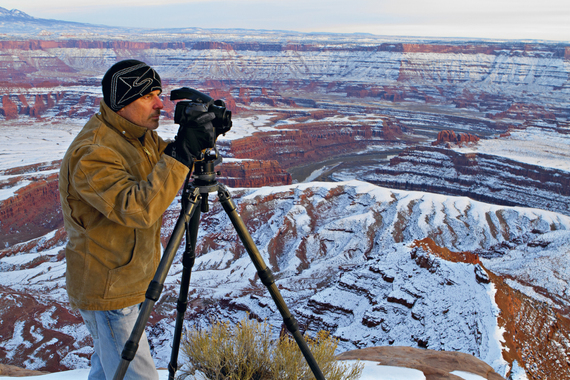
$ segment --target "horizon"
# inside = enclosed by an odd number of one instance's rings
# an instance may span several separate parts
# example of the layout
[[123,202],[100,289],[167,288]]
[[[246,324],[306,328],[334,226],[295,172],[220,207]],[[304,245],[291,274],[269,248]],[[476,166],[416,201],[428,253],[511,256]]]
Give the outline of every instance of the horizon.
[[241,29],[284,31],[311,33],[369,34],[377,36],[391,36],[425,38],[460,38],[526,40],[542,40],[562,42],[570,42],[570,25],[566,22],[570,17],[570,2],[547,0],[538,4],[530,0],[482,0],[476,3],[465,0],[437,0],[428,4],[419,0],[410,0],[396,3],[383,0],[357,0],[349,6],[337,0],[304,2],[275,0],[268,2],[257,0],[248,0],[238,3],[227,0],[168,0],[159,5],[145,0],[87,1],[71,5],[65,0],[57,0],[47,3],[36,0],[7,0],[1,6],[9,10],[16,9],[36,18],[118,27],[165,29],[170,28]]

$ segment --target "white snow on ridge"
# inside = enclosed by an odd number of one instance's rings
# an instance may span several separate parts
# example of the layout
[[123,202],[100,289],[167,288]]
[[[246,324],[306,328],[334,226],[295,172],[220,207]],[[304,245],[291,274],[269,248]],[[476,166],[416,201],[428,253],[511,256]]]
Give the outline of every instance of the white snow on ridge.
[[[32,182],[27,180],[26,180],[18,182],[16,185],[6,188],[1,188],[0,191],[0,201],[6,200],[7,199],[11,197],[20,189],[30,184]],[[0,176],[1,180],[2,176]]]
[[[540,237],[555,247],[560,245],[570,228],[570,217],[541,210],[489,205],[462,197],[393,190],[358,181],[341,183],[307,183],[267,188],[237,190],[243,193],[236,202],[254,217],[260,198],[283,193],[271,201],[271,218],[250,231],[265,261],[269,263],[269,245],[278,236],[283,235],[283,250],[278,257],[277,283],[284,287],[283,293],[286,303],[297,306],[293,314],[298,315],[308,310],[309,301],[333,305],[337,310],[319,316],[332,325],[337,325],[335,335],[363,342],[366,346],[389,344],[389,339],[400,345],[414,345],[413,336],[443,349],[476,353],[501,374],[508,368],[500,359],[501,331],[497,327],[497,313],[490,286],[477,283],[472,265],[435,259],[433,268],[439,272],[434,275],[411,259],[409,243],[430,234],[441,245],[456,251],[466,251],[478,247],[485,247],[528,234],[532,230],[545,231]],[[191,287],[196,297],[204,299],[234,299],[278,327],[281,323],[267,294],[252,296],[246,291],[256,274],[250,259],[244,254],[237,258],[231,255],[233,240],[219,240],[216,249],[206,251],[198,257],[192,276]],[[55,247],[41,252],[24,252],[0,259],[1,284],[17,290],[36,292],[44,295],[44,301],[64,305],[66,301],[64,286],[65,263],[48,260],[29,268],[26,264],[56,255],[62,247]],[[159,366],[164,366],[169,358],[173,321],[166,319],[149,336],[153,343]],[[213,223],[205,224],[200,234],[226,235],[231,228],[223,211],[218,207],[207,214]],[[176,294],[181,266],[179,258],[175,261],[166,282],[166,297]],[[502,218],[500,223],[510,235],[497,234],[493,236],[485,230],[485,225],[493,221],[498,213]],[[384,318],[390,336],[384,333],[381,325],[371,328],[363,326],[362,321],[366,318],[373,322]],[[561,270],[552,266],[544,268],[546,274],[535,279],[535,286],[550,286],[547,271]],[[311,265],[301,270],[297,251],[303,243],[306,247],[306,260]],[[320,291],[314,280],[333,276],[330,283]],[[335,274],[340,266],[356,269],[347,271],[339,278]],[[347,292],[353,287],[365,289],[368,295]],[[404,219],[406,227],[400,236],[394,233]],[[321,210],[317,223],[313,223],[312,209]],[[477,343],[472,335],[474,325],[480,333]],[[382,280],[381,272],[393,277],[392,282]],[[524,256],[519,258],[515,255],[511,261],[527,261]],[[365,260],[361,254],[370,249],[369,259]],[[367,234],[372,229],[375,236],[372,242]],[[350,349],[352,343],[345,342],[342,349]],[[232,313],[221,318],[240,318]],[[449,284],[441,283],[442,276],[450,280]],[[286,230],[280,229],[286,222],[290,224]],[[46,327],[52,323],[49,318],[45,318]],[[367,265],[375,265],[372,272]],[[562,230],[549,232],[551,228]],[[44,236],[49,239],[53,233]]]
[[459,147],[453,149],[463,153],[474,153],[474,152],[503,157],[529,164],[566,171],[570,171],[570,135],[563,134],[546,129],[533,127],[522,130],[517,130],[511,131],[509,137],[497,139],[482,139],[475,145],[467,147]]

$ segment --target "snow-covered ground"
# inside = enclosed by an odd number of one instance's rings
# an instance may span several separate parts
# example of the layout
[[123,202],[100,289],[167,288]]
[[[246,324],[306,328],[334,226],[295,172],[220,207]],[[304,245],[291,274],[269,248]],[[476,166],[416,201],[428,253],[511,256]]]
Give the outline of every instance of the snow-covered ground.
[[[530,286],[548,288],[552,295],[565,299],[568,293],[567,283],[556,278],[567,278],[568,267],[558,252],[568,252],[570,223],[569,217],[541,210],[490,205],[464,198],[416,192],[392,190],[357,181],[344,183],[306,183],[279,187],[237,190],[243,193],[238,200],[253,221],[264,218],[254,206],[273,196],[268,220],[252,230],[252,236],[260,248],[265,261],[269,262],[270,243],[278,237],[284,244],[279,261],[279,282],[287,303],[299,305],[292,311],[296,314],[312,312],[307,302],[329,305],[330,311],[320,316],[330,326],[338,324],[335,334],[370,345],[399,345],[415,345],[410,335],[424,339],[442,350],[474,353],[501,374],[505,374],[509,364],[501,360],[501,346],[505,332],[498,324],[493,285],[478,284],[472,265],[436,259],[431,264],[435,274],[420,266],[411,255],[409,244],[415,239],[430,235],[440,245],[459,252],[498,245],[509,235],[513,238],[538,234],[534,241],[521,241],[520,248],[512,247],[512,254],[485,260],[485,266],[505,275],[516,275],[511,286],[533,298],[538,298]],[[227,241],[199,256],[192,274],[192,287],[198,297],[210,299],[231,299],[246,306],[277,329],[281,323],[272,309],[267,295],[252,296],[242,290],[252,284],[247,279],[254,277],[254,268],[245,254],[237,258],[230,254],[232,241]],[[26,252],[0,259],[1,284],[17,291],[35,291],[56,303],[65,304],[64,276],[66,263],[54,260],[62,246],[49,249]],[[157,365],[162,368],[169,359],[172,324],[165,319],[150,336],[154,343]],[[205,234],[229,233],[230,226],[219,208],[206,215],[211,219],[201,232]],[[177,259],[171,269],[164,296],[174,295],[181,267]],[[20,332],[0,345],[14,351],[24,342],[23,333],[27,331],[22,323]],[[315,281],[337,270],[340,266],[348,268],[327,286],[314,288]],[[73,350],[66,357],[75,368],[85,368],[89,362]],[[298,271],[299,257],[288,253],[297,251],[304,246],[310,267]],[[383,320],[389,327],[387,335],[379,325],[372,329],[363,325],[363,319],[371,322]],[[54,310],[43,312],[44,329],[50,327]],[[86,329],[79,327],[73,332],[76,341],[82,341]],[[359,254],[347,256],[346,252],[370,252],[365,264]],[[541,274],[527,275],[536,263],[540,263]],[[51,258],[27,269],[26,264],[42,258]],[[398,299],[409,307],[385,300],[389,298]],[[288,237],[281,237],[281,227],[286,225]],[[405,231],[399,232],[403,218],[407,219]],[[343,350],[354,349],[350,342],[344,342]],[[371,240],[365,232],[372,230],[376,238]],[[517,285],[518,278],[524,279],[525,287]],[[43,240],[53,239],[54,233],[49,233]],[[311,227],[314,213],[320,214]],[[541,249],[542,243],[549,243],[548,249]],[[227,317],[222,310],[216,310],[221,317]],[[490,226],[501,229],[492,234]],[[230,311],[233,316],[240,318],[239,312]],[[481,335],[475,343],[475,330]],[[391,281],[383,280],[382,276],[391,277]],[[512,379],[526,379],[521,375]],[[381,310],[373,305],[384,305]],[[173,202],[174,210],[179,202]],[[386,369],[373,367],[377,371]]]
[[510,132],[510,136],[505,138],[489,139],[482,139],[475,145],[467,147],[455,148],[458,152],[468,153],[475,152],[503,157],[529,164],[537,165],[566,171],[570,171],[570,134],[562,134],[550,129],[532,127],[522,130],[515,130]]
[[[60,119],[44,122],[26,117],[22,117],[16,120],[2,120],[0,131],[0,156],[0,171],[3,170],[62,159],[68,147],[88,119]],[[274,129],[274,123],[270,121],[271,115],[261,115],[233,119],[233,128],[224,136],[220,136],[219,141],[226,141],[238,139],[249,136],[258,131],[265,131]],[[180,125],[175,124],[172,120],[162,119],[157,133],[164,139],[173,139]]]
[[[426,378],[421,371],[414,369],[400,367],[386,366],[379,365],[377,362],[367,361],[361,361],[364,365],[364,369],[360,380],[425,380]],[[89,369],[74,370],[38,376],[19,377],[18,379],[26,380],[87,380]],[[461,371],[453,371],[451,373],[465,380],[485,380],[485,378],[472,373]],[[167,370],[159,370],[159,380],[167,380],[169,375]],[[13,379],[10,377],[0,376],[0,379]],[[346,363],[351,363],[354,361],[346,361]],[[197,378],[195,380],[201,380]]]

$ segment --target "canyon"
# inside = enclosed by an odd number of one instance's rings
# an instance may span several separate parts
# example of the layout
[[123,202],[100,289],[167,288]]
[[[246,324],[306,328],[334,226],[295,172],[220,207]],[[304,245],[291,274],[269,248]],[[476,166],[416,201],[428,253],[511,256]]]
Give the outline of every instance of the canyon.
[[[245,222],[305,332],[312,333],[324,328],[338,338],[341,350],[401,346],[440,351],[458,351],[482,359],[501,376],[512,380],[569,378],[568,352],[570,332],[567,254],[570,238],[567,150],[570,146],[570,45],[535,41],[486,41],[411,39],[365,35],[322,35],[234,30],[133,31],[91,26],[72,26],[67,30],[45,23],[23,28],[0,24],[0,133],[7,142],[0,153],[0,268],[2,275],[0,362],[33,369],[53,371],[87,366],[90,338],[77,313],[68,309],[64,285],[66,236],[58,203],[57,181],[59,164],[66,146],[89,117],[99,111],[101,75],[118,59],[135,58],[147,62],[161,74],[164,89],[161,136],[173,138],[178,127],[172,121],[175,104],[167,97],[172,90],[187,85],[224,101],[233,114],[234,126],[217,144],[224,161],[217,167],[219,181],[230,187]],[[187,322],[205,325],[214,316],[236,322],[247,313],[253,318],[269,321],[276,331],[283,328],[238,239],[212,195],[213,207],[203,217]],[[179,252],[163,295],[151,317],[149,332],[153,353],[163,367],[168,362],[180,265]],[[167,242],[180,208],[176,199],[164,216],[163,243]]]

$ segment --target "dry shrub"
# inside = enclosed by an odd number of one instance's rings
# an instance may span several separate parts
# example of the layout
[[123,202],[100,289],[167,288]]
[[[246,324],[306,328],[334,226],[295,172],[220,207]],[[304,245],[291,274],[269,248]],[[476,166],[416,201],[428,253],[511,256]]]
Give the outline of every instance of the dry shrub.
[[[183,379],[200,374],[211,380],[268,380],[276,379],[285,380],[314,379],[314,376],[296,342],[291,336],[285,335],[276,340],[272,339],[269,325],[245,318],[233,327],[227,322],[216,321],[207,329],[188,328],[181,344],[181,350],[185,354],[187,362],[181,364],[184,369],[179,378]],[[305,337],[307,343],[326,380],[354,380],[360,378],[364,366],[358,363],[350,365],[337,361],[334,353],[339,342],[327,332],[320,331],[315,338]]]

